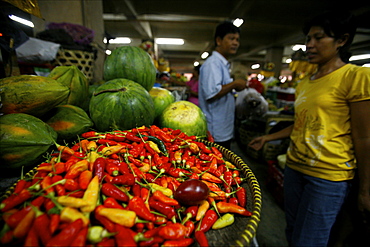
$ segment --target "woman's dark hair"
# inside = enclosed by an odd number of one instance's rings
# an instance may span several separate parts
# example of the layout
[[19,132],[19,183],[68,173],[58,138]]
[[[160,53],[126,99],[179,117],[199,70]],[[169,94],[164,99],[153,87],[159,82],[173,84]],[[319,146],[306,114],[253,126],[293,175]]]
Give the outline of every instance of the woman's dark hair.
[[196,65],[198,66],[194,66],[194,70],[198,72],[199,74],[201,65]]
[[236,27],[232,22],[228,21],[225,21],[221,23],[216,27],[214,38],[215,46],[217,46],[217,44],[216,40],[219,36],[222,40],[227,34],[232,33],[239,33],[240,35],[240,31],[239,27]]
[[351,45],[354,37],[356,33],[357,23],[354,15],[347,11],[328,11],[317,16],[306,22],[303,27],[303,34],[307,35],[311,27],[316,26],[322,27],[324,31],[329,37],[333,37],[335,40],[342,38],[345,34],[349,35],[347,42],[339,49],[339,53],[340,57],[344,62],[348,62],[351,55],[349,51]]

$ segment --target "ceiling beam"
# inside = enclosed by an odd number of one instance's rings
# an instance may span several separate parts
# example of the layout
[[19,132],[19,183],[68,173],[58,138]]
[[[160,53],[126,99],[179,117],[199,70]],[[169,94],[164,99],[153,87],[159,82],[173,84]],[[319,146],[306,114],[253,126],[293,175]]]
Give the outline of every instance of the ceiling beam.
[[129,19],[132,26],[136,29],[141,36],[147,38],[151,39],[154,37],[153,36],[149,22],[145,22],[141,21],[138,20],[138,15],[133,5],[130,0],[125,0],[122,2],[126,5],[126,9],[128,12],[126,15],[128,21]]

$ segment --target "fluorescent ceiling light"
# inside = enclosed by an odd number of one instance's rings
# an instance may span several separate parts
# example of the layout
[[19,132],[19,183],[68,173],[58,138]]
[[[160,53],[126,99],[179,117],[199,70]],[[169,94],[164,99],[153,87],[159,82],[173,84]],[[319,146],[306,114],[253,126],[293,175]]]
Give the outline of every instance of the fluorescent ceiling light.
[[292,59],[291,58],[287,58],[285,61],[285,63],[291,63],[292,61]]
[[106,55],[109,55],[113,52],[111,50],[107,50],[105,51]]
[[363,64],[362,67],[370,67],[370,63],[366,63],[368,64]]
[[[131,39],[127,37],[118,37],[114,39],[110,39],[109,42],[111,44],[127,44],[131,43]],[[103,40],[104,43],[107,43],[107,39],[105,37]]]
[[12,20],[20,23],[30,27],[33,28],[34,28],[34,24],[30,21],[27,20],[14,15],[9,15],[8,17]]
[[368,59],[370,58],[370,54],[364,54],[360,55],[355,55],[350,57],[349,60],[349,61],[353,61],[358,60]]
[[251,65],[252,70],[253,69],[257,69],[260,68],[260,64],[255,64]]
[[199,65],[199,62],[197,61],[196,60],[193,64],[195,67]]
[[300,49],[304,51],[306,51],[306,46],[304,45],[297,44],[293,46],[292,45],[292,50],[297,51]]
[[203,52],[201,55],[201,57],[202,59],[206,59],[209,55],[209,53],[207,52]]
[[182,45],[184,44],[184,40],[183,39],[175,38],[157,38],[156,40],[155,38],[155,43],[159,44],[176,45]]
[[244,20],[239,18],[237,18],[233,21],[233,25],[237,27],[239,27],[243,24]]

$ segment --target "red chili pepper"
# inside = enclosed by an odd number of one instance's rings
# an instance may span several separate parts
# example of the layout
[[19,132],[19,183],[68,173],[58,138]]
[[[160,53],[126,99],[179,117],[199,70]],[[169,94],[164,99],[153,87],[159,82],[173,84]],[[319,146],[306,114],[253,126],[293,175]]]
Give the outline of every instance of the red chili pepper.
[[239,205],[244,208],[246,207],[247,197],[247,192],[245,188],[241,186],[236,189],[236,195],[238,199]]
[[71,246],[76,247],[82,247],[86,246],[86,243],[88,231],[88,227],[83,227],[78,233],[77,235],[71,244]]
[[162,214],[163,214],[169,219],[170,219],[177,214],[176,213],[173,207],[165,204],[159,201],[157,201],[150,197],[149,200],[149,204],[150,208],[151,208],[157,211]]
[[114,237],[116,241],[117,246],[125,246],[129,247],[133,246],[136,247],[137,245],[131,233],[129,228],[116,224],[116,229],[117,233]]
[[140,154],[142,151],[143,149],[144,151],[144,144],[145,143],[141,142],[135,146],[131,149],[129,150],[129,154],[133,156],[131,157],[138,158]]
[[50,222],[49,226],[51,234],[53,235],[58,228],[60,221],[60,214],[50,214]]
[[136,184],[132,185],[131,189],[132,193],[134,196],[138,196],[141,197],[141,189],[142,187],[138,184],[134,183]]
[[105,158],[101,157],[98,157],[95,161],[93,165],[93,177],[96,176],[98,176],[100,182],[103,178],[105,169],[106,161],[105,163]]
[[199,230],[204,232],[204,233],[211,229],[212,226],[218,218],[218,216],[216,212],[212,209],[208,209],[203,218],[201,220],[198,227],[195,227],[198,229],[199,226]]
[[92,172],[90,170],[86,170],[82,172],[78,178],[79,187],[84,190],[86,190],[89,184],[92,179]]
[[228,202],[236,205],[239,205],[238,199],[236,197],[232,197],[230,198],[229,198]]
[[18,225],[15,228],[13,232],[13,236],[18,239],[22,239],[22,238],[26,237],[28,232],[31,228],[36,214],[34,210],[30,210],[26,215],[24,218],[22,218]]
[[182,238],[184,239],[174,240],[167,240],[160,246],[167,247],[180,247],[189,246],[195,241],[191,238]]
[[73,179],[78,177],[83,171],[87,170],[89,166],[89,162],[88,161],[84,159],[77,162],[70,167],[65,176],[66,179]]
[[140,197],[134,196],[136,197],[131,198],[128,204],[128,208],[133,211],[141,218],[145,220],[152,221],[156,220],[155,219],[155,215],[149,211],[149,210],[146,206],[144,200]]
[[25,207],[16,212],[8,217],[6,220],[7,225],[12,229],[14,229],[19,223],[32,209],[32,205],[36,207],[40,207],[44,202],[45,201],[45,197],[41,196],[39,196],[31,202],[31,205]]
[[209,154],[203,153],[202,152],[199,156],[199,159],[206,161],[211,161],[213,157],[208,155]]
[[14,189],[13,193],[16,194],[20,193],[23,189],[27,188],[27,186],[25,186],[29,183],[26,180],[22,179],[20,179],[17,183]]
[[95,245],[95,246],[100,247],[115,247],[116,245],[115,243],[115,239],[113,238],[102,238],[104,239]]
[[126,136],[126,139],[131,141],[134,142],[139,142],[137,143],[141,142],[141,138],[137,136],[130,132],[127,132],[125,138]]
[[82,219],[77,219],[64,228],[56,235],[51,238],[47,244],[48,247],[54,246],[58,247],[59,246],[70,246],[73,241],[77,236],[83,226],[83,222]]
[[135,178],[133,174],[126,174],[124,175],[120,175],[113,178],[112,182],[113,184],[122,185],[126,185],[131,186],[135,184]]
[[116,231],[115,224],[110,220],[104,216],[100,215],[99,212],[100,209],[104,208],[104,206],[100,205],[99,206],[98,205],[94,211],[94,215],[95,219],[101,223],[108,232],[112,232],[111,233]]
[[51,176],[46,176],[41,182],[41,187],[45,192],[46,195],[49,194],[53,196],[54,196],[55,193],[54,188],[55,187],[51,187],[52,183],[52,179]]
[[38,234],[43,245],[46,245],[49,240],[51,239],[52,235],[50,229],[50,220],[49,216],[45,213],[44,213],[37,208],[32,209],[36,211],[36,217],[34,220],[32,229],[33,228],[35,229],[37,234]]
[[27,189],[23,189],[21,192],[10,200],[3,200],[1,204],[0,203],[0,208],[2,212],[5,212],[26,201],[32,197],[32,193]]
[[[120,145],[119,144],[119,143],[111,139],[99,139],[97,142],[97,144],[108,146]],[[112,134],[108,134],[106,135],[110,135]]]
[[131,173],[129,167],[127,163],[123,162],[119,162],[117,165],[121,174],[126,175],[124,174],[129,174]]
[[64,185],[65,189],[69,191],[74,191],[80,189],[79,184],[75,179],[66,179],[66,181]]
[[213,152],[203,143],[199,142],[193,142],[197,144],[201,151],[202,152],[206,154],[209,154]]
[[104,200],[104,204],[102,204],[106,207],[111,208],[115,208],[124,209],[124,207],[120,204],[117,202],[117,200],[112,197],[108,197],[108,198]]
[[149,198],[149,193],[150,193],[149,189],[145,188],[146,187],[141,187],[140,193],[140,197],[145,201]]
[[226,202],[220,201],[216,203],[217,208],[219,213],[236,213],[245,216],[250,216],[253,214],[246,209],[247,208],[241,207],[241,206]]
[[130,201],[129,200],[129,196],[123,191],[116,186],[112,184],[108,183],[103,183],[101,188],[101,192],[106,196],[111,197],[119,201],[126,202]]
[[141,242],[138,243],[140,247],[146,247],[155,246],[159,246],[159,244],[161,244],[164,240],[165,239],[155,236],[154,237],[148,238],[146,238],[150,240],[139,241]]
[[133,163],[134,165],[138,167],[142,167],[143,165],[141,161],[137,159],[133,158],[135,157],[129,156],[127,158],[129,162]]
[[65,169],[66,171],[70,169],[70,167],[82,159],[75,157],[73,156],[65,162]]
[[211,131],[207,131],[207,140],[210,142],[214,142],[214,139],[211,133],[209,132]]
[[189,221],[186,221],[184,225],[187,229],[186,233],[186,237],[190,237],[193,232],[195,228],[195,225],[193,221],[187,220]]
[[185,176],[188,176],[186,175],[190,173],[186,170],[181,168],[172,168],[170,169],[166,172],[166,173],[173,177],[178,178]]
[[209,245],[209,243],[204,231],[198,230],[200,231],[195,231],[195,232],[194,236],[196,240],[200,247],[208,247]]
[[119,162],[118,160],[108,159],[107,158],[106,163],[105,170],[108,174],[112,176],[116,176],[119,175],[119,165],[118,167]]
[[178,201],[163,194],[161,191],[157,190],[152,194],[152,196],[154,199],[164,203],[167,205],[171,206],[175,206],[179,205],[179,203]]
[[39,239],[39,234],[35,228],[31,227],[27,234],[27,235],[24,241],[23,246],[31,246],[35,247],[40,246]]
[[86,139],[89,138],[99,136],[99,133],[94,131],[88,131],[90,132],[86,132],[80,135],[82,136],[82,137]]
[[183,225],[180,223],[176,223],[172,224],[168,224],[159,230],[158,233],[159,236],[165,239],[173,240],[183,238],[186,236],[187,228]]
[[198,205],[192,205],[194,206],[187,207],[184,213],[187,215],[189,213],[191,213],[192,217],[189,219],[195,218],[197,214],[198,209]]

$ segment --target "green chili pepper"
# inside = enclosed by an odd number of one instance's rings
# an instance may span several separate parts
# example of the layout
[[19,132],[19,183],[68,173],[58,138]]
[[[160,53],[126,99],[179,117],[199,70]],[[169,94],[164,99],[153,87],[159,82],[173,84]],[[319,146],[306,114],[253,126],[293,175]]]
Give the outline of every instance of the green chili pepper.
[[227,213],[223,215],[223,216],[216,220],[217,221],[213,224],[212,229],[220,229],[233,224],[234,222],[234,215],[230,213]]
[[166,147],[163,141],[156,137],[152,136],[140,135],[143,137],[147,137],[148,139],[146,140],[154,142],[158,147],[161,152],[166,156],[168,156],[168,152]]
[[91,226],[93,227],[89,227],[87,237],[88,241],[94,244],[99,243],[103,238],[113,236],[117,233],[109,233],[106,229],[101,226]]

